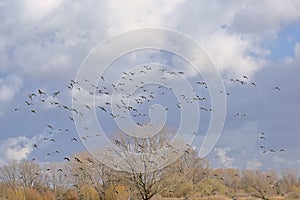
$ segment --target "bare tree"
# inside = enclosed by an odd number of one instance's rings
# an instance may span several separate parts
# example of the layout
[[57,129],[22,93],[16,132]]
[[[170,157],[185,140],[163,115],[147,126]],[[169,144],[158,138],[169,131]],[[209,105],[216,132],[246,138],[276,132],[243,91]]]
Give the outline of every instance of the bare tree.
[[293,187],[294,189],[296,185],[297,186],[299,187],[300,181],[299,183],[299,178],[297,172],[292,170],[283,170],[281,173],[281,177],[282,177],[278,182],[277,186],[278,190],[278,193],[282,195],[285,194],[290,193],[288,192],[293,192]]
[[14,188],[18,186],[20,182],[19,179],[18,167],[18,163],[16,161],[12,161],[0,168],[0,178],[1,182],[9,186]]
[[97,193],[100,199],[105,199],[105,190],[109,187],[115,183],[120,181],[120,177],[117,176],[116,172],[112,169],[101,163],[94,158],[89,154],[89,153],[86,152],[73,156],[72,160],[69,166],[70,176],[73,181],[73,187],[79,190],[83,187],[88,185],[92,187]]
[[244,188],[254,196],[260,198],[264,200],[268,200],[270,196],[276,194],[276,186],[277,178],[276,173],[272,172],[265,172],[257,170],[258,171],[247,170],[242,172],[242,174],[241,181],[244,186]]
[[21,180],[22,184],[23,187],[32,188],[37,188],[41,185],[41,181],[39,178],[42,171],[40,166],[37,164],[33,162],[27,161],[21,161],[18,166],[19,175]]
[[71,179],[69,177],[69,173],[66,167],[67,166],[60,163],[49,163],[51,164],[45,166],[43,170],[42,176],[43,184],[47,187],[51,189],[55,194],[57,198],[62,198],[65,193],[70,187],[71,183]]
[[[166,178],[167,174],[165,164],[170,163],[174,160],[176,160],[176,156],[180,153],[178,149],[176,149],[175,145],[172,146],[168,143],[170,139],[167,134],[167,130],[163,128],[163,131],[158,134],[154,136],[145,138],[137,137],[125,136],[123,135],[116,139],[115,138],[115,143],[118,147],[118,149],[114,151],[111,160],[122,160],[123,163],[118,163],[115,168],[119,167],[125,171],[122,173],[124,181],[130,185],[130,191],[134,191],[135,195],[138,195],[140,199],[144,200],[148,200],[156,194],[157,194],[164,190],[164,186],[163,182]],[[160,150],[164,148],[168,150],[161,153]]]

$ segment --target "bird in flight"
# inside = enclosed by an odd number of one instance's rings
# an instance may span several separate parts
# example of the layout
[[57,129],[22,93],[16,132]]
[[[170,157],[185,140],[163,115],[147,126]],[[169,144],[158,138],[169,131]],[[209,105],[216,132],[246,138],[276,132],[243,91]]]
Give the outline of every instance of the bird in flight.
[[98,106],[102,111],[107,112],[107,111],[104,107]]
[[60,94],[60,91],[55,92],[53,94],[53,98],[54,98]]
[[258,137],[261,139],[265,139],[263,140],[267,139],[263,136]]
[[71,160],[67,157],[64,157],[64,160],[69,161]]
[[80,162],[78,163],[83,163],[79,158],[75,157],[74,156],[75,161]]
[[277,90],[280,91],[280,88],[277,86],[273,88],[273,90]]
[[51,125],[47,124],[47,125],[50,129],[54,129],[53,128]]
[[33,100],[33,96],[37,96],[36,95],[35,93],[30,93],[28,96],[31,101]]
[[33,103],[26,101],[24,102],[28,105],[33,105]]
[[42,95],[46,95],[46,93],[39,89],[38,88],[38,92],[40,96]]
[[87,109],[91,110],[90,106],[86,105],[84,105]]

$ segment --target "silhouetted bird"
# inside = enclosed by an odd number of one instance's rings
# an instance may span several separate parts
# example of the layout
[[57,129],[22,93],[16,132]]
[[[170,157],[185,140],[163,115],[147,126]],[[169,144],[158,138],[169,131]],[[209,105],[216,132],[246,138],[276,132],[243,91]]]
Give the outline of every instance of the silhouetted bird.
[[64,157],[64,160],[69,161],[71,160],[67,157]]
[[90,158],[88,156],[87,160],[91,163],[94,163],[94,161]]
[[280,91],[280,88],[277,86],[273,88],[273,90],[277,90]]
[[83,163],[79,158],[75,157],[74,156],[75,161],[80,162],[78,163]]
[[47,125],[50,129],[54,129],[53,128],[51,125],[47,124]]
[[98,106],[102,111],[107,112],[107,111],[104,107]]
[[46,93],[39,89],[38,88],[38,92],[40,96],[42,95],[46,95]]
[[24,102],[28,105],[33,105],[33,103],[26,101]]
[[32,101],[33,100],[33,96],[36,96],[36,94],[32,93],[28,95],[30,100]]
[[60,94],[60,91],[55,92],[53,94],[53,98],[54,98],[59,95],[57,94]]
[[84,105],[87,109],[91,110],[91,109],[88,105]]

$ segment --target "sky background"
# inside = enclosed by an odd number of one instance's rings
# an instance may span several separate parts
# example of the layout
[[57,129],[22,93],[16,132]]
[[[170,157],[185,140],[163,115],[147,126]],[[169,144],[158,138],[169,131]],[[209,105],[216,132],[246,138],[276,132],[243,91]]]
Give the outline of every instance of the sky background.
[[[34,158],[40,162],[62,161],[62,157],[84,150],[82,143],[69,141],[74,137],[78,137],[72,121],[67,118],[73,113],[47,105],[37,100],[29,108],[24,101],[28,99],[28,94],[40,89],[47,92],[47,101],[52,101],[52,93],[58,90],[62,92],[54,99],[71,107],[71,93],[66,86],[74,78],[82,62],[92,49],[101,42],[122,32],[145,27],[158,27],[172,29],[183,33],[197,41],[206,51],[221,72],[227,93],[227,113],[224,128],[218,143],[207,158],[211,161],[213,167],[234,167],[245,169],[279,170],[288,168],[300,170],[300,100],[300,11],[300,2],[296,0],[211,1],[183,0],[151,1],[130,1],[125,4],[121,0],[109,1],[88,0],[83,3],[76,0],[37,0],[11,1],[0,0],[0,166],[12,159],[20,160],[26,158],[30,159]],[[163,53],[147,52],[143,55],[135,54],[129,55],[129,59],[123,61],[134,66],[145,61],[154,61],[172,65],[176,68],[186,72],[186,68],[177,67],[173,57]],[[176,129],[177,117],[171,117],[168,125],[172,129]],[[247,81],[245,85],[230,81],[231,78]],[[106,123],[105,130],[115,132],[112,124]],[[207,122],[210,116],[204,112],[203,122]],[[32,144],[39,144],[38,151],[32,148]],[[262,153],[261,144],[266,147],[267,153]],[[39,112],[35,115],[29,111],[34,108]],[[243,117],[236,117],[235,113],[247,114]],[[105,116],[99,115],[99,121],[106,120]],[[259,138],[262,131],[266,140]],[[169,99],[160,99],[164,105]],[[55,129],[50,129],[46,124],[51,124]],[[275,154],[268,151],[274,148]],[[204,90],[203,96],[209,96]],[[243,79],[244,74],[249,78]],[[197,81],[190,77],[190,81]],[[284,152],[277,152],[282,148]],[[57,149],[61,153],[54,153]],[[15,107],[21,110],[14,111]],[[55,142],[48,141],[53,138]],[[274,88],[279,87],[280,91]]]

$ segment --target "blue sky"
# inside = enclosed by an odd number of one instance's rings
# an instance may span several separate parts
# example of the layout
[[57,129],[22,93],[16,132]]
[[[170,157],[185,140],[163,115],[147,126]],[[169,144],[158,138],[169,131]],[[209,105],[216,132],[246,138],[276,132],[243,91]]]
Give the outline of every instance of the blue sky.
[[294,44],[298,42],[300,39],[300,23],[296,21],[296,22],[291,23],[284,26],[284,27],[279,33],[276,39],[273,43],[270,44],[271,54],[270,58],[273,59],[283,59],[287,57],[293,57],[294,55]]
[[[24,101],[28,98],[28,94],[41,89],[49,94],[47,101],[52,101],[52,92],[61,91],[56,100],[71,107],[71,93],[66,87],[70,80],[75,78],[77,72],[84,59],[95,46],[106,39],[126,31],[146,27],[159,27],[179,31],[194,39],[204,48],[222,75],[226,89],[230,94],[227,98],[227,113],[224,128],[217,144],[208,157],[214,167],[232,167],[258,169],[281,169],[288,168],[299,169],[300,163],[300,135],[299,116],[300,106],[299,102],[300,46],[300,4],[297,0],[277,1],[208,1],[185,0],[151,1],[133,1],[124,5],[121,0],[113,1],[103,1],[89,0],[83,3],[73,0],[50,0],[40,1],[36,0],[10,1],[0,0],[0,165],[11,159],[35,158],[40,162],[61,161],[63,157],[85,149],[81,143],[69,141],[74,137],[79,137],[73,124],[68,118],[73,113],[47,106],[37,100],[33,105],[39,114],[34,115]],[[132,54],[126,59],[116,62],[115,67],[124,70],[131,66],[151,61],[173,66],[175,69],[184,71],[186,75],[192,72],[181,62],[162,52],[144,52],[144,54]],[[174,104],[167,124],[172,129],[176,129],[179,113]],[[116,131],[112,121],[106,123],[107,117],[99,114],[98,118],[106,124],[104,129],[112,134]],[[210,115],[202,111],[200,132],[206,130]],[[169,103],[177,101],[171,94],[156,101],[166,106],[172,107]],[[261,145],[266,146],[267,150],[284,148],[284,152],[261,154]],[[247,81],[246,85],[230,81],[231,78]],[[209,98],[207,91],[197,88],[196,91]],[[191,76],[187,79],[193,83],[200,79]],[[261,131],[265,133],[266,140],[259,139]],[[31,148],[34,143],[39,143],[38,151]],[[55,139],[55,142],[45,141],[45,137]],[[243,117],[236,117],[235,113],[247,114]],[[127,68],[122,68],[120,61],[126,63]],[[59,128],[70,129],[70,131],[58,131]],[[59,149],[61,154],[51,154]],[[47,124],[55,126],[51,131]],[[242,79],[245,74],[249,79]],[[12,110],[20,107],[20,111]],[[44,156],[49,152],[52,156]],[[280,91],[273,89],[279,87]],[[256,87],[250,84],[256,83]],[[150,107],[144,107],[145,111]],[[117,72],[113,70],[109,73]]]

